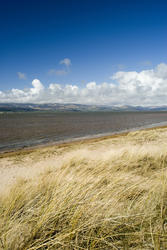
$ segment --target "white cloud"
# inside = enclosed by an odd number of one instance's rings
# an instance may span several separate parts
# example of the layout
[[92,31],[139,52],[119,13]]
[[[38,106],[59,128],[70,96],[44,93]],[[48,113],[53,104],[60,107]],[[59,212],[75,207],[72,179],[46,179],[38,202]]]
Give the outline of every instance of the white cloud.
[[74,84],[68,84],[64,86],[57,83],[51,83],[47,88],[37,79],[32,80],[32,88],[26,89],[12,89],[8,92],[4,92],[0,91],[0,102],[23,102],[42,103],[46,102],[51,103],[72,103],[95,104],[118,105],[143,105],[147,106],[152,105],[167,105],[167,64],[161,63],[155,69],[140,71],[142,72],[130,71],[131,72],[120,71],[116,72],[111,78],[111,82],[106,82],[99,84],[95,82],[89,82],[83,87],[78,86]]
[[26,80],[26,74],[21,72],[17,72],[18,78],[22,80]]
[[59,62],[61,63],[59,64],[63,64],[68,67],[71,66],[71,60],[69,58],[65,58]]
[[50,75],[55,75],[62,76],[68,74],[70,71],[70,67],[72,64],[71,65],[71,60],[69,58],[65,58],[59,62],[59,64],[64,65],[64,69],[60,69],[58,70],[54,69],[50,69],[48,73]]
[[37,79],[34,79],[32,82],[33,88],[30,88],[30,93],[31,91],[32,95],[37,95],[41,93],[44,89],[44,87],[42,83]]

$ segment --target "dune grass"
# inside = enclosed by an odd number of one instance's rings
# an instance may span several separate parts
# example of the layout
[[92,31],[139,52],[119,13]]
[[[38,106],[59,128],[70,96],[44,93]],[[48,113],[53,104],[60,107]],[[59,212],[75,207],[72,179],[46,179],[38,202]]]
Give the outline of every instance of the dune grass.
[[75,146],[71,149],[67,157],[64,157],[58,167],[49,167],[41,174],[30,180],[21,179],[12,187],[8,193],[1,194],[0,201],[0,249],[116,249],[167,249],[167,133],[167,129],[154,129],[147,131],[132,132],[125,136],[97,142],[89,146],[85,145],[77,149]]

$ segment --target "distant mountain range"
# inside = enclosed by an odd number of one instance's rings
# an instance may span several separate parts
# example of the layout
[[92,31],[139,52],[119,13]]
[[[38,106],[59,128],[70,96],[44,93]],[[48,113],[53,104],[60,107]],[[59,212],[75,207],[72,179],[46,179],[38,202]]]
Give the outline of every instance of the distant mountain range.
[[19,103],[0,103],[0,112],[26,112],[45,111],[52,111],[63,112],[72,111],[77,112],[96,111],[167,111],[167,106],[151,106],[147,107],[141,106],[131,106],[127,105],[117,106],[97,105],[92,105],[72,104],[63,104],[53,103],[41,104],[37,104],[23,103],[25,104]]

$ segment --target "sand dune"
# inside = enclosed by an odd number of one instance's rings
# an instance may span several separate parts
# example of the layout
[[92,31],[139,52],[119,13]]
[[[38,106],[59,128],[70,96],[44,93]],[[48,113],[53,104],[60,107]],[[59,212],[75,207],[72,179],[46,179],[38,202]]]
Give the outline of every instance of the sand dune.
[[1,155],[0,164],[0,189],[1,193],[0,202],[1,215],[0,220],[1,224],[0,231],[0,248],[5,249],[126,249],[166,249],[166,240],[167,182],[167,128],[158,128],[149,130],[133,132],[119,136],[61,145],[39,148]]

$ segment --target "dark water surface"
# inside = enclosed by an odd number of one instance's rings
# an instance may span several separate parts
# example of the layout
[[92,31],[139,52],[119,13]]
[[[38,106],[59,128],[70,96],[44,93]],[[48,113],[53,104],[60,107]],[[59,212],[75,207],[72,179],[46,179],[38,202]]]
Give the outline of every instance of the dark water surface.
[[53,113],[49,112],[43,113],[37,113],[4,113],[0,114],[0,151],[7,151],[11,150],[25,147],[30,146],[34,146],[40,144],[55,142],[55,143],[78,138],[85,137],[91,137],[100,135],[111,134],[116,132],[120,132],[126,130],[131,130],[137,128],[144,127],[148,127],[157,124],[157,126],[163,124],[167,124],[167,112],[91,112],[79,113],[75,112],[63,113]]

